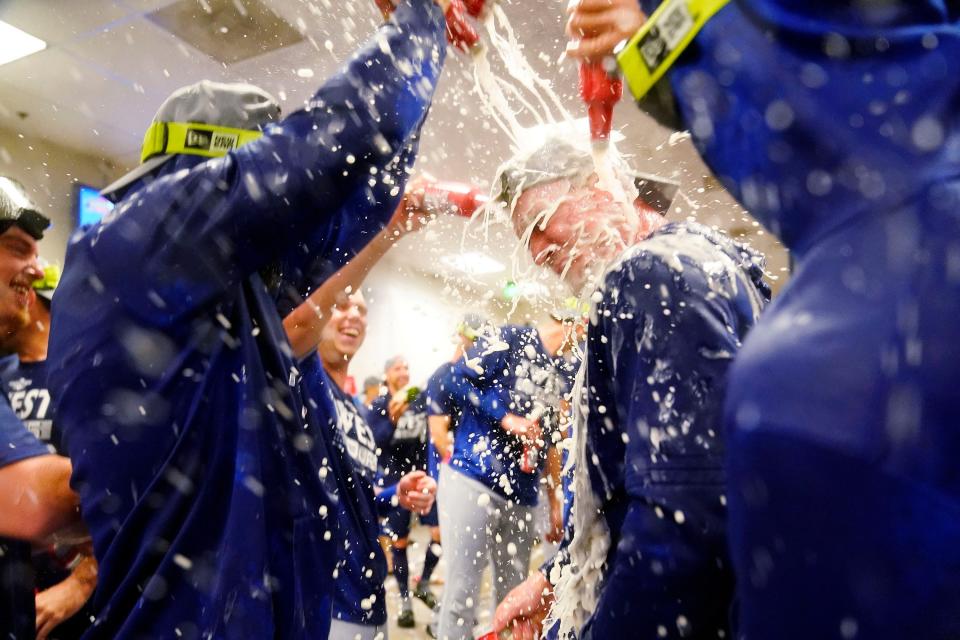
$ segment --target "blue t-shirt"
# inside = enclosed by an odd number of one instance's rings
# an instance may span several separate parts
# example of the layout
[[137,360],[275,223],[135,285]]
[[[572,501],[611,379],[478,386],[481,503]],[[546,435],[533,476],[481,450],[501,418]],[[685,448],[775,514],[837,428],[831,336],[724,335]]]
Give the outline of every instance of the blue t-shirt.
[[399,418],[395,426],[390,419],[388,411],[390,394],[382,395],[375,399],[368,414],[368,419],[379,449],[379,469],[381,486],[388,486],[396,483],[411,470],[426,470],[428,429],[425,394],[421,391]]
[[457,362],[445,362],[437,368],[428,380],[426,388],[426,398],[428,415],[438,416],[443,415],[451,417],[451,430],[455,429],[459,412],[459,408],[456,401],[456,386],[454,380]]
[[727,619],[732,600],[732,575],[726,548],[724,441],[721,418],[728,369],[746,333],[752,328],[770,295],[762,279],[762,257],[699,224],[669,224],[634,246],[606,275],[589,325],[585,388],[587,406],[587,456],[591,484],[612,538],[600,599],[584,637],[658,637],[660,628],[675,629],[682,617],[681,636],[699,638],[731,637]]
[[377,538],[379,532],[374,484],[377,476],[377,456],[373,434],[353,399],[347,394],[329,377],[317,356],[313,355],[301,364],[305,388],[309,390],[312,405],[316,405],[324,415],[329,416],[328,425],[334,445],[352,464],[352,472],[344,483],[354,492],[355,502],[363,504],[363,517],[344,519],[338,542],[338,560],[336,566],[337,587],[333,600],[333,614],[335,618],[356,624],[373,625],[385,625],[387,618],[384,584],[386,576],[386,560]]
[[311,407],[281,322],[277,299],[306,295],[320,283],[307,277],[315,260],[343,262],[383,228],[399,201],[445,53],[443,13],[432,0],[401,1],[391,21],[301,108],[265,130],[262,137],[217,159],[175,156],[150,177],[130,187],[104,222],[74,234],[54,304],[47,377],[74,467],[73,479],[99,564],[96,623],[89,638],[174,637],[325,637],[329,626],[340,531],[362,530],[366,503],[347,483],[353,466],[332,442],[327,409]]
[[[36,630],[36,622],[34,604],[34,578],[31,563],[31,544],[27,542],[0,537],[0,638],[34,638]],[[25,459],[52,453],[51,448],[43,444],[27,430],[5,401],[0,401],[0,468]]]
[[960,14],[956,3],[933,0],[898,2],[743,0],[729,3],[709,22],[669,75],[680,109],[707,164],[754,217],[784,242],[794,261],[793,275],[744,344],[731,371],[726,414],[731,467],[730,520],[732,556],[738,573],[739,635],[749,640],[845,637],[942,639],[960,637],[957,578],[960,561],[960,479],[958,475],[960,402],[955,383],[960,377],[960,282],[957,269],[960,198]]
[[52,445],[58,452],[63,451],[62,435],[54,418],[53,407],[46,380],[46,360],[29,362],[18,361],[16,367],[0,375],[0,382],[12,409],[27,429],[43,442]]
[[[528,506],[537,504],[540,475],[546,455],[544,446],[540,448],[534,462],[536,466],[529,472],[522,470],[523,444],[519,438],[503,430],[501,420],[508,412],[526,417],[541,409],[545,412],[555,411],[560,402],[561,387],[552,357],[546,352],[536,328],[508,325],[500,328],[495,335],[482,338],[457,362],[453,382],[456,386],[455,401],[461,416],[455,436],[453,456],[450,463],[453,469],[479,482],[506,499]],[[550,434],[544,433],[544,441],[550,443]]]

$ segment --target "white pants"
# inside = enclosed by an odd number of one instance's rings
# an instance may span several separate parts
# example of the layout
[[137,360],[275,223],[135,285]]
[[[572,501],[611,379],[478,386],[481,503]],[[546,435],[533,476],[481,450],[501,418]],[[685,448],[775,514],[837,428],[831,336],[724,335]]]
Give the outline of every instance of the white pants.
[[494,595],[498,603],[527,577],[533,537],[533,507],[520,506],[506,500],[488,488],[446,465],[441,466],[438,494],[439,516],[447,572],[440,610],[438,632],[439,640],[472,640],[476,617],[476,607],[483,571],[489,559],[492,563]]
[[332,620],[328,640],[388,640],[387,626],[364,625],[348,622],[334,618]]

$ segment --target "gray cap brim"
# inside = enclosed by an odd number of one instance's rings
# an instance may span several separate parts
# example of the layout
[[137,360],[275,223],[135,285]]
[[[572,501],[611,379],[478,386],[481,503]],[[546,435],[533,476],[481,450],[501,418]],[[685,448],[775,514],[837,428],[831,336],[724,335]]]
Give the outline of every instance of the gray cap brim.
[[109,199],[115,201],[120,192],[133,183],[159,167],[173,156],[172,154],[166,154],[153,157],[129,172],[117,180],[100,191],[100,195]]

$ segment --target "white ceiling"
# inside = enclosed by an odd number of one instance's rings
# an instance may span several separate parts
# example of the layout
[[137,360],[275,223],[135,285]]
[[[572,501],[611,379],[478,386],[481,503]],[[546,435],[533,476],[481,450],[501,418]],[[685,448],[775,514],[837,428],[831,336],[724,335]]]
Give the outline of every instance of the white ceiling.
[[[272,0],[270,8],[308,36],[304,42],[229,66],[221,65],[146,19],[145,15],[172,2],[168,0],[8,0],[0,3],[0,18],[48,42],[47,50],[0,67],[0,126],[107,156],[128,164],[136,162],[142,135],[159,103],[175,88],[203,78],[250,81],[275,93],[288,111],[302,102],[373,30],[380,19],[372,0],[341,2],[298,0]],[[424,145],[427,155],[437,164],[463,178],[474,175],[488,175],[506,148],[506,140],[481,114],[471,92],[471,63],[461,56],[451,56],[425,136],[428,141],[445,139],[446,145]],[[503,4],[534,62],[555,85],[575,114],[582,110],[575,98],[575,67],[553,65],[562,50],[562,3],[556,0],[516,1]],[[619,125],[645,124],[634,108],[623,109]],[[298,77],[298,69],[312,69],[313,78]],[[477,171],[478,160],[489,171]],[[451,137],[463,142],[451,145]]]
[[[300,43],[225,67],[147,20],[144,16],[174,0],[0,0],[0,19],[49,42],[46,50],[0,67],[0,126],[111,159],[122,167],[137,164],[142,136],[160,102],[175,88],[202,79],[249,81],[275,93],[287,112],[294,109],[366,39],[380,21],[372,0],[264,0],[267,5],[307,37]],[[451,54],[423,137],[419,167],[440,177],[486,184],[509,149],[509,141],[482,112],[472,91],[471,61]],[[706,171],[689,145],[666,146],[668,134],[648,120],[626,100],[618,108],[614,123],[623,129],[639,169],[676,177],[694,203],[682,205],[681,214],[689,215],[699,205],[701,220],[728,228],[750,227],[725,193],[703,188]],[[584,112],[576,94],[576,68],[571,64],[556,64],[563,47],[563,10],[567,0],[503,0],[502,5],[535,67],[552,83],[572,113]],[[408,259],[425,271],[437,270],[435,256],[413,250]],[[779,251],[768,236],[750,238],[761,248],[774,254]],[[775,267],[783,266],[785,259],[778,253],[773,260]],[[313,78],[300,77],[297,70],[311,69]]]

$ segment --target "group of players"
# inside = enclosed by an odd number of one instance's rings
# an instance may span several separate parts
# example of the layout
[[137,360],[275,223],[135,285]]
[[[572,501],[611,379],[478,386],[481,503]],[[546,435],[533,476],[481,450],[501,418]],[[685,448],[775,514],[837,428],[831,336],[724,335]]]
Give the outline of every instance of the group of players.
[[[639,198],[624,203],[596,171],[589,145],[563,135],[508,161],[495,181],[503,209],[536,262],[556,271],[576,290],[593,290],[580,370],[572,383],[561,374],[580,337],[560,327],[502,327],[469,334],[431,393],[404,396],[403,361],[388,361],[388,392],[365,417],[344,389],[349,362],[365,332],[365,301],[357,292],[367,272],[397,237],[421,225],[425,203],[405,187],[445,54],[446,0],[402,0],[373,39],[301,109],[281,120],[275,99],[255,87],[202,82],[178,91],[162,105],[147,135],[141,167],[104,190],[118,205],[104,222],[74,235],[52,309],[47,380],[69,460],[48,455],[11,412],[0,412],[1,535],[38,538],[82,516],[98,566],[90,638],[372,638],[384,633],[386,559],[378,540],[384,518],[398,581],[405,582],[409,513],[436,510],[448,573],[435,633],[448,640],[472,638],[481,566],[491,563],[498,606],[493,627],[525,639],[545,632],[566,638],[954,638],[960,631],[956,537],[960,523],[954,467],[958,406],[951,385],[958,364],[957,77],[946,72],[960,45],[957,8],[948,3],[723,2],[661,83],[708,163],[746,207],[794,252],[792,281],[771,305],[759,255],[708,227],[665,221]],[[0,250],[5,335],[23,328],[43,218],[15,198],[4,204]],[[635,0],[580,0],[569,21],[572,56],[603,57],[645,22]],[[576,426],[568,451],[573,478],[560,551],[528,576],[532,510],[543,487],[557,515],[561,482],[542,482],[543,467],[554,467],[567,414]],[[435,478],[416,467],[406,443],[424,437],[416,404],[423,401],[439,463]],[[629,168],[613,160],[612,175],[630,190]]]

